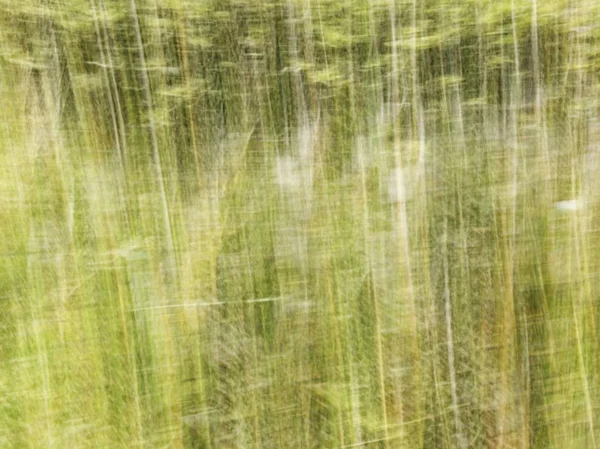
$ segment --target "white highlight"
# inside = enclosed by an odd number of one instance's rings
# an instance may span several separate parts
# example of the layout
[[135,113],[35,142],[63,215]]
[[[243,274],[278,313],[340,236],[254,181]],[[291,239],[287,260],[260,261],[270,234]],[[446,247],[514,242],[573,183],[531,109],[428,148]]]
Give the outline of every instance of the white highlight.
[[574,199],[566,200],[554,203],[554,208],[558,210],[567,212],[572,211],[577,211],[584,210],[586,203],[584,199],[579,198]]

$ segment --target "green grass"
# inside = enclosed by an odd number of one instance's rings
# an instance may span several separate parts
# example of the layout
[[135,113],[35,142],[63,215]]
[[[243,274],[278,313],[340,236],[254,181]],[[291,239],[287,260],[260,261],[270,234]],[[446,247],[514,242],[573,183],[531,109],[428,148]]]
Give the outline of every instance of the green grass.
[[[498,2],[262,1],[127,3],[94,0],[90,3],[0,2],[0,51],[0,447],[15,448],[520,448],[597,448],[600,392],[598,331],[600,272],[597,180],[599,35],[593,23],[599,8],[592,2]],[[555,204],[576,198],[586,207],[566,211]]]

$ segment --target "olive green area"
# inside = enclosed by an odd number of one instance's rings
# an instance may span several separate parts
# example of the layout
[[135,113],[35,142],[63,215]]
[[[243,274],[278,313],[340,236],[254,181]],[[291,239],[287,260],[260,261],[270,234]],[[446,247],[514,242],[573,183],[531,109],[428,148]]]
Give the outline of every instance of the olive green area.
[[584,449],[600,447],[600,263],[600,2],[587,0],[0,0],[0,448],[89,448],[226,449],[231,448]]

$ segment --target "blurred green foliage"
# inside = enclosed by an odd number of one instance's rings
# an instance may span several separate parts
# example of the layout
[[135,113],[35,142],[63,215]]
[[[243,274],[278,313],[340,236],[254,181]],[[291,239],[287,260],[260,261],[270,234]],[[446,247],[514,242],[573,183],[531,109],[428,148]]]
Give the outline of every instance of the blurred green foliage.
[[598,209],[600,54],[600,3],[592,1],[324,0],[0,1],[0,352],[0,447],[314,448],[343,447],[418,448],[596,448],[600,399]]

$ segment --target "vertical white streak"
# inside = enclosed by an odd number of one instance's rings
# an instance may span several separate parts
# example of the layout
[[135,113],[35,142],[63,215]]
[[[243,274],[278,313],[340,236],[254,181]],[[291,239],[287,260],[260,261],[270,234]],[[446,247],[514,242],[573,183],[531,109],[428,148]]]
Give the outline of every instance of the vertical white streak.
[[[135,0],[130,0],[131,11],[133,18],[137,44],[141,67],[142,85],[147,108],[150,133],[155,169],[159,186],[167,239],[167,249],[169,254],[170,264],[174,264],[174,247],[173,236],[171,228],[170,217],[161,161],[154,115],[154,110],[151,91],[141,33]],[[169,268],[173,269],[175,267],[171,266]]]
[[452,305],[449,281],[447,231],[447,220],[445,217],[444,222],[443,263],[445,315],[446,333],[447,352],[451,392],[451,397],[455,428],[458,445],[461,449],[466,449],[467,445],[464,437],[458,402],[457,386],[455,366],[455,357],[452,322]]

